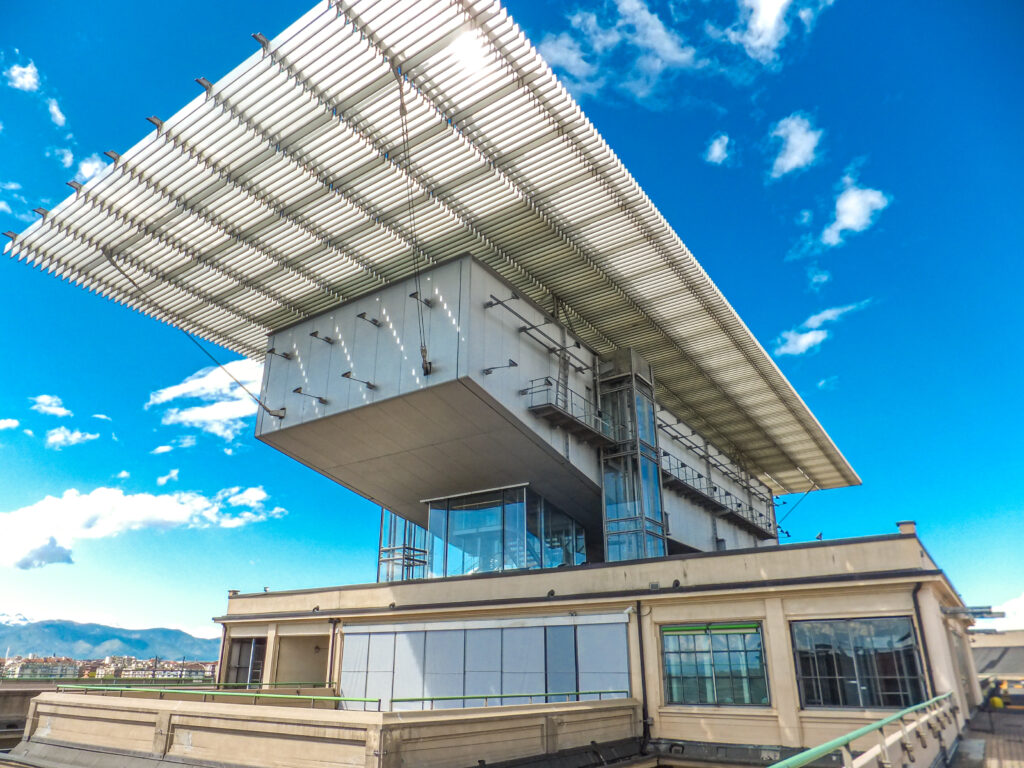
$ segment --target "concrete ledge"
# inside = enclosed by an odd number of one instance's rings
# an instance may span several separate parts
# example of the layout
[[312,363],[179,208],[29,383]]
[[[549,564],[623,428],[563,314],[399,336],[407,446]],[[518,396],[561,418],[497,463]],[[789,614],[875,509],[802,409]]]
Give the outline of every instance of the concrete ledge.
[[212,703],[48,692],[33,700],[23,741],[8,756],[13,765],[47,768],[153,768],[164,766],[195,768],[398,768],[404,766],[435,768],[498,762],[554,753],[598,742],[638,738],[640,730],[639,702],[631,699],[433,711],[395,712],[368,712]]

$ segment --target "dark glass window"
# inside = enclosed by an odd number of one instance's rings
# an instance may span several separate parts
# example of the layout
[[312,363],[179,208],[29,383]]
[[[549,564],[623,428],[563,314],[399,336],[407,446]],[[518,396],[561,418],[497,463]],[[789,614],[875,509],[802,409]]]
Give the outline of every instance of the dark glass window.
[[802,706],[903,708],[925,701],[926,695],[913,624],[910,617],[891,617],[795,622],[791,624],[797,676]]
[[263,638],[232,639],[228,655],[227,674],[224,681],[231,684],[250,685],[259,685],[262,681],[267,639]]
[[760,623],[744,623],[740,624],[713,624],[670,626],[662,628],[663,658],[666,702],[673,704],[768,705],[769,697],[763,654]]

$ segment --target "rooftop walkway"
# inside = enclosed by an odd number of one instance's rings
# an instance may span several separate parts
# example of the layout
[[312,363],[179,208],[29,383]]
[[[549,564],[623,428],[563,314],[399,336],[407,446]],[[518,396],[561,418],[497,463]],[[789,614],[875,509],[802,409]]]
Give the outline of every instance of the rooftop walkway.
[[[969,729],[965,735],[966,739],[978,739],[985,742],[984,762],[980,768],[1024,768],[1024,707],[1017,707],[998,713],[979,712],[972,718]],[[966,768],[974,768],[962,760],[958,762]]]

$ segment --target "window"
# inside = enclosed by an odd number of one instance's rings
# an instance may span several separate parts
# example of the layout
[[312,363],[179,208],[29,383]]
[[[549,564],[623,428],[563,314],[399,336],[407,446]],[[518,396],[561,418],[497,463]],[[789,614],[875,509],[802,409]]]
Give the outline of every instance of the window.
[[233,684],[258,685],[262,682],[264,660],[266,649],[266,638],[256,638],[254,639],[235,639],[231,641],[228,660],[225,682]]
[[[350,632],[343,636],[341,696],[380,698],[383,710],[416,710],[625,698],[630,688],[626,623],[616,614],[600,622],[591,617],[577,626],[570,617],[548,617],[543,625],[519,626],[520,620],[495,621],[492,627],[455,628],[406,631],[397,626],[394,631]],[[377,703],[346,702],[345,708],[377,710]]]
[[760,624],[756,623],[738,624],[705,624],[662,627],[662,634],[665,689],[667,704],[768,705],[769,699],[763,654]]
[[791,624],[798,682],[803,707],[906,707],[924,701],[926,696],[914,629],[910,617],[892,617],[795,622]]

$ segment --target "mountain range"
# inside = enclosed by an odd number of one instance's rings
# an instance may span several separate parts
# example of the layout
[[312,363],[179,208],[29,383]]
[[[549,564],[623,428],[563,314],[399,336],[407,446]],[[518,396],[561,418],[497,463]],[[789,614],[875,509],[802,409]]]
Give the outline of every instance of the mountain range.
[[25,656],[31,653],[41,656],[66,656],[78,659],[97,659],[109,656],[131,656],[146,659],[156,656],[169,660],[181,659],[207,661],[217,660],[219,652],[219,640],[198,638],[179,630],[159,628],[133,630],[89,623],[80,623],[62,620],[30,621],[20,614],[10,615],[0,613],[0,654]]

